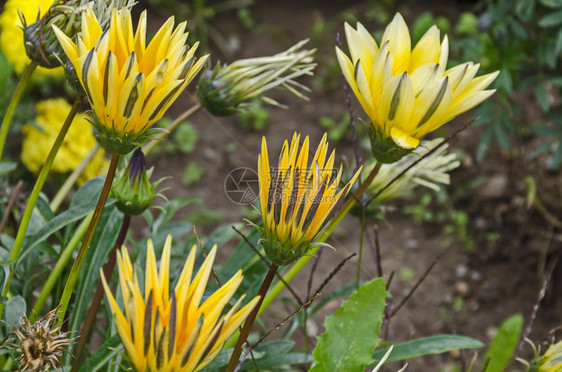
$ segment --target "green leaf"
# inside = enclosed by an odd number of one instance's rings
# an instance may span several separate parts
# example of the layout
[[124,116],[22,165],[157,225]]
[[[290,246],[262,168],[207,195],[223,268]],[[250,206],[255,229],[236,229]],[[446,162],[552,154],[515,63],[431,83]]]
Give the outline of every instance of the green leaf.
[[539,26],[544,27],[549,27],[556,26],[562,24],[562,10],[561,10],[547,14],[538,21]]
[[19,296],[14,296],[7,302],[5,310],[5,320],[8,325],[17,326],[20,318],[26,314],[26,303],[23,297]]
[[558,8],[562,7],[562,0],[539,0],[539,3],[547,7],[554,8]]
[[386,302],[386,295],[385,284],[383,278],[377,278],[367,283],[361,287],[349,297],[336,312],[325,320],[324,325],[326,332],[318,337],[318,343],[313,353],[315,365],[310,370],[314,372],[329,371],[364,371],[367,363],[371,363],[373,351],[380,341],[378,336],[381,326],[383,313]]
[[108,340],[101,346],[97,350],[95,354],[94,354],[83,364],[79,370],[79,372],[94,372],[99,370],[106,364],[112,360],[115,356],[119,354],[119,349],[122,349],[121,341],[118,335],[115,335]]
[[2,176],[12,171],[17,168],[17,163],[13,162],[9,162],[3,161],[5,162],[0,162],[0,176]]
[[[403,360],[419,356],[433,354],[438,354],[454,350],[480,348],[486,346],[482,342],[465,336],[449,335],[434,335],[404,342],[404,343],[395,344],[391,353],[385,363],[401,360]],[[372,365],[376,365],[381,360],[388,350],[390,346],[376,350],[373,356],[374,361]]]
[[548,93],[544,85],[544,84],[539,83],[535,88],[535,94],[537,101],[544,112],[548,112],[550,107],[549,102]]
[[489,361],[487,365],[486,372],[502,372],[512,356],[518,343],[523,323],[523,318],[520,314],[516,314],[504,321],[500,327],[497,334],[492,341],[489,348],[484,357],[484,361]]
[[[20,262],[24,258],[27,253],[31,252],[33,248],[46,239],[52,234],[58,231],[67,225],[85,216],[95,208],[97,201],[93,202],[90,202],[68,210],[58,215],[50,221],[32,236],[25,240],[24,246],[21,254],[19,258]],[[115,203],[116,199],[109,199],[106,203],[106,207]]]
[[[314,301],[311,306],[307,309],[307,313],[309,317],[310,317],[316,313],[329,303],[335,299],[350,295],[356,288],[357,284],[355,280],[342,286],[326,294],[321,296],[318,300]],[[304,321],[304,317],[298,315],[293,317],[290,325],[286,331],[283,337],[288,337],[294,332],[302,325]],[[360,284],[363,285],[364,281]]]

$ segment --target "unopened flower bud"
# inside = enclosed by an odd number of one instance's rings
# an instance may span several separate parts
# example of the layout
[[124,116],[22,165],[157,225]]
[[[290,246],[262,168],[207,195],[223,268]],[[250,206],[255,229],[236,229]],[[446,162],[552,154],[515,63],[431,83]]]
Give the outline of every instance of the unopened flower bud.
[[268,57],[241,59],[229,65],[223,65],[217,64],[214,68],[207,71],[201,76],[197,89],[197,96],[207,111],[216,116],[229,116],[244,109],[252,98],[259,97],[266,102],[274,105],[283,106],[269,97],[264,96],[266,92],[279,86],[300,98],[307,99],[300,91],[310,92],[310,88],[294,80],[303,75],[313,75],[312,71],[316,65],[313,61],[314,50],[300,49],[308,40],[303,40],[284,52]]
[[62,65],[64,66],[68,60],[53,30],[52,26],[54,25],[63,31],[66,35],[75,35],[81,31],[81,14],[89,4],[98,18],[103,29],[107,28],[113,7],[119,9],[125,7],[131,8],[135,2],[131,0],[55,0],[47,12],[41,18],[38,13],[35,23],[27,24],[25,17],[20,13],[21,22],[23,26],[25,47],[28,57],[39,65],[46,68],[54,68]]
[[146,170],[145,159],[141,149],[137,148],[134,152],[127,166],[116,179],[112,186],[112,195],[118,199],[116,204],[118,209],[125,214],[130,215],[139,215],[149,208],[156,197],[161,195],[155,189],[165,178],[159,180],[152,184],[150,182],[150,178],[153,172],[153,168]]

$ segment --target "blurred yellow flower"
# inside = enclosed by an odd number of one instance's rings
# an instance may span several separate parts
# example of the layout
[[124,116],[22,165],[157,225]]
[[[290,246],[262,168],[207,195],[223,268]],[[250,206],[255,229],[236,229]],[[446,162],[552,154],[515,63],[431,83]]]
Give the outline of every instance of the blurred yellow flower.
[[134,34],[130,11],[126,8],[112,12],[109,30],[103,31],[92,9],[88,8],[82,15],[82,37],[78,37],[77,45],[54,25],[54,30],[64,50],[74,67],[94,112],[94,124],[100,133],[98,137],[102,145],[110,151],[123,154],[128,153],[150,137],[149,128],[162,117],[165,112],[201,69],[208,56],[203,57],[196,61],[195,52],[199,43],[190,48],[187,44],[186,22],[182,22],[174,29],[174,18],[170,17],[154,36],[150,43],[146,46],[146,10],[141,14],[137,30]]
[[[21,28],[23,26],[18,14],[18,10],[29,23],[34,22],[37,18],[38,14],[43,15],[49,8],[54,0],[7,0],[4,5],[4,9],[0,16],[0,49],[14,69],[16,73],[20,74],[30,62],[25,49],[23,32]],[[34,74],[37,76],[45,76],[64,77],[64,72],[61,66],[54,69],[49,69],[38,67]]]
[[[27,124],[22,128],[23,140],[21,159],[23,163],[30,171],[37,173],[43,164],[71,108],[69,104],[62,98],[40,101],[36,106],[35,124]],[[52,167],[53,172],[65,173],[73,171],[97,144],[86,114],[77,113],[57,154]],[[83,183],[88,180],[105,172],[108,167],[108,162],[104,157],[104,150],[99,150],[78,179],[79,184]]]
[[499,71],[475,78],[480,65],[470,62],[446,69],[448,54],[448,40],[446,35],[440,42],[440,33],[436,26],[431,27],[412,50],[409,29],[402,17],[398,12],[392,22],[387,26],[379,46],[364,26],[358,23],[356,30],[346,23],[345,30],[350,53],[350,58],[336,46],[336,54],[344,75],[367,115],[371,119],[373,128],[379,135],[391,138],[401,148],[410,149],[418,146],[420,138],[461,114],[479,104],[496,91],[486,89],[498,75]]
[[341,204],[362,170],[358,170],[348,183],[338,192],[338,188],[342,175],[342,167],[335,168],[335,149],[327,159],[328,145],[325,133],[309,166],[309,136],[305,138],[301,148],[300,143],[300,134],[294,133],[291,143],[285,140],[276,167],[270,166],[266,139],[263,137],[261,153],[258,158],[259,194],[263,224],[263,228],[259,227],[267,256],[277,265],[287,265],[305,254],[313,241]]
[[555,344],[550,345],[542,357],[540,363],[538,367],[537,372],[558,372],[562,371],[562,341],[560,341]]
[[216,253],[216,244],[195,275],[194,266],[196,246],[192,248],[174,289],[170,296],[169,289],[169,270],[172,238],[168,235],[158,267],[151,239],[148,242],[145,272],[144,299],[137,275],[130,260],[126,247],[122,248],[118,254],[119,285],[125,309],[124,314],[120,309],[100,269],[103,285],[115,322],[118,333],[133,365],[137,371],[179,371],[186,372],[199,370],[206,366],[220,351],[226,341],[246,318],[258,301],[259,297],[255,298],[239,310],[244,295],[234,304],[226,314],[220,315],[235,293],[243,278],[240,270],[228,281],[212,294],[203,298]]

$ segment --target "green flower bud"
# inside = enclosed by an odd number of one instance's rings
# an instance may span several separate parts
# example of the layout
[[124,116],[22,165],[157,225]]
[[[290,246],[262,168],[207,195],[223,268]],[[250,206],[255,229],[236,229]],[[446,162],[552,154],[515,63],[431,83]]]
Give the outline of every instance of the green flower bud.
[[112,196],[118,199],[116,205],[119,210],[125,214],[130,215],[138,215],[142,213],[151,206],[154,199],[158,196],[163,196],[154,189],[166,178],[161,179],[152,184],[150,182],[150,178],[153,172],[153,168],[146,170],[145,159],[141,149],[137,148],[134,152],[127,166],[116,179],[112,186]]
[[308,40],[303,40],[287,50],[274,56],[244,59],[238,60],[228,65],[217,64],[214,68],[207,71],[201,76],[196,93],[203,106],[207,111],[216,116],[228,116],[245,109],[251,99],[259,97],[267,103],[279,106],[283,105],[264,95],[266,92],[276,87],[280,87],[303,99],[308,99],[301,91],[310,92],[309,88],[294,80],[303,75],[312,75],[312,71],[316,65],[312,56],[315,50],[300,49]]

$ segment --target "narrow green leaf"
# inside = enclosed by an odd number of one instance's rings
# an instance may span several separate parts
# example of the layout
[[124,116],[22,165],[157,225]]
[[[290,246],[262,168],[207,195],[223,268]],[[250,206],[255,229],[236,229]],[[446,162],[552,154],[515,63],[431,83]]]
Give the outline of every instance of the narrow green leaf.
[[325,320],[324,325],[326,332],[318,337],[318,343],[313,353],[314,361],[313,372],[332,371],[364,371],[367,363],[371,363],[373,350],[379,343],[379,334],[386,301],[386,295],[385,284],[383,278],[377,278],[367,283],[361,287],[349,297],[336,312]]
[[[67,225],[83,217],[90,212],[93,211],[98,201],[95,202],[87,203],[66,211],[58,215],[50,221],[26,241],[19,259],[21,261],[25,256],[28,253],[36,246],[52,234],[58,231]],[[106,207],[115,203],[116,199],[109,199],[106,204]]]
[[484,357],[485,362],[489,361],[487,365],[486,372],[502,372],[512,356],[518,343],[523,323],[523,318],[520,314],[516,314],[504,321],[500,327],[497,334],[492,341],[489,348]]
[[539,83],[535,88],[535,96],[537,100],[537,101],[544,112],[548,112],[550,107],[548,93],[544,85],[544,84]]
[[547,7],[554,8],[558,8],[562,7],[562,0],[539,0],[539,3]]
[[558,11],[550,13],[541,18],[538,22],[539,26],[544,27],[549,27],[556,26],[562,24],[562,10],[558,10]]
[[81,367],[78,372],[94,372],[99,370],[113,358],[120,353],[118,349],[122,349],[121,341],[118,335],[115,335],[108,340],[101,346],[97,349],[96,353],[91,356]]
[[[404,342],[404,343],[395,344],[393,349],[385,363],[401,360],[403,360],[419,356],[433,354],[438,354],[454,350],[480,348],[486,346],[482,342],[465,336],[449,335],[434,335]],[[373,356],[374,361],[372,365],[376,365],[388,351],[389,346],[376,350]]]

